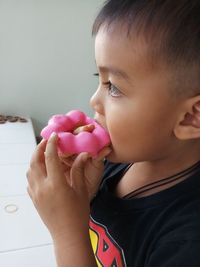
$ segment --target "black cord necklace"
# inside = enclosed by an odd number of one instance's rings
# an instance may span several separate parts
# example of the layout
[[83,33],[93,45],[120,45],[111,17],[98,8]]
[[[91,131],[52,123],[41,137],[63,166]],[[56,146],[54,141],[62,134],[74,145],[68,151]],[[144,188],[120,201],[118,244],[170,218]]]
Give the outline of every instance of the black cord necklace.
[[[123,199],[130,199],[140,194],[155,188],[168,184],[177,180],[181,179],[185,176],[189,176],[194,173],[200,169],[200,161],[199,161],[190,167],[176,174],[152,183],[148,184],[137,189],[133,191],[132,191],[123,197]],[[134,164],[130,164],[125,171],[126,171]]]

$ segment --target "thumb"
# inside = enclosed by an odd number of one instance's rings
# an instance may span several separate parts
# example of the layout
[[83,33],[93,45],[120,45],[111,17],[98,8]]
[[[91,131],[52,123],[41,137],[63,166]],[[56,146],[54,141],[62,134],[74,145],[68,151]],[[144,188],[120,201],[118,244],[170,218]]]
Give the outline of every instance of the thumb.
[[71,173],[72,187],[74,188],[76,192],[80,193],[84,191],[86,191],[85,178],[84,169],[85,171],[85,165],[89,157],[89,154],[84,152],[84,153],[79,154],[75,160],[73,164],[71,169]]
[[112,149],[110,147],[106,147],[102,149],[99,153],[96,158],[93,159],[93,163],[96,168],[103,168],[104,166],[104,161],[106,157],[107,156],[111,153]]

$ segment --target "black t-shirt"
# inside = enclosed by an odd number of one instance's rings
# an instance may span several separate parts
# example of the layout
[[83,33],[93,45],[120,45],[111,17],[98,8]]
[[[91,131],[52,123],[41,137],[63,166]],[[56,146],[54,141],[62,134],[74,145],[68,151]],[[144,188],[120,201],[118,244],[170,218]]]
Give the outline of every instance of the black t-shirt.
[[172,187],[149,196],[127,200],[118,198],[113,195],[110,186],[115,183],[122,175],[127,165],[123,164],[112,164],[107,162],[105,166],[105,171],[102,184],[98,193],[91,204],[90,235],[98,266],[105,267],[200,267],[200,170],[185,180]]

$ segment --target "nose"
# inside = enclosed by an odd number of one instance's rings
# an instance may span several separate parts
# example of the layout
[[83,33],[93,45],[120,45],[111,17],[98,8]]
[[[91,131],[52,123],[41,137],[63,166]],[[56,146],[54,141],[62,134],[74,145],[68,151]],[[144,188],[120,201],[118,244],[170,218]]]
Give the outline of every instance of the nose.
[[90,100],[90,104],[92,108],[93,108],[95,112],[100,114],[103,115],[104,113],[103,97],[102,93],[100,89],[100,87],[98,87],[98,88],[91,98]]

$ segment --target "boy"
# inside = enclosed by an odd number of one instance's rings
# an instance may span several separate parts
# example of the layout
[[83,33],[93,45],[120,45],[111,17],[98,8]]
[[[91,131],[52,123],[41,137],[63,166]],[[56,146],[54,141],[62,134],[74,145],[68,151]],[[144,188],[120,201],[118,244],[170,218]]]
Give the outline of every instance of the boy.
[[[29,183],[28,191],[41,217],[47,226],[53,238],[58,267],[94,267],[99,266],[108,267],[151,267],[200,266],[200,123],[200,55],[199,51],[200,35],[200,0],[156,0],[108,0],[94,22],[93,33],[95,37],[95,54],[99,77],[99,86],[91,101],[96,120],[109,131],[111,142],[111,150],[105,148],[96,159],[92,159],[85,153],[81,153],[74,161],[71,167],[65,166],[58,157],[56,147],[57,138],[54,134],[47,144],[44,140],[38,147],[32,159],[30,168],[27,175]],[[102,158],[107,157],[104,168]],[[91,244],[89,238],[88,229],[90,233]]]

